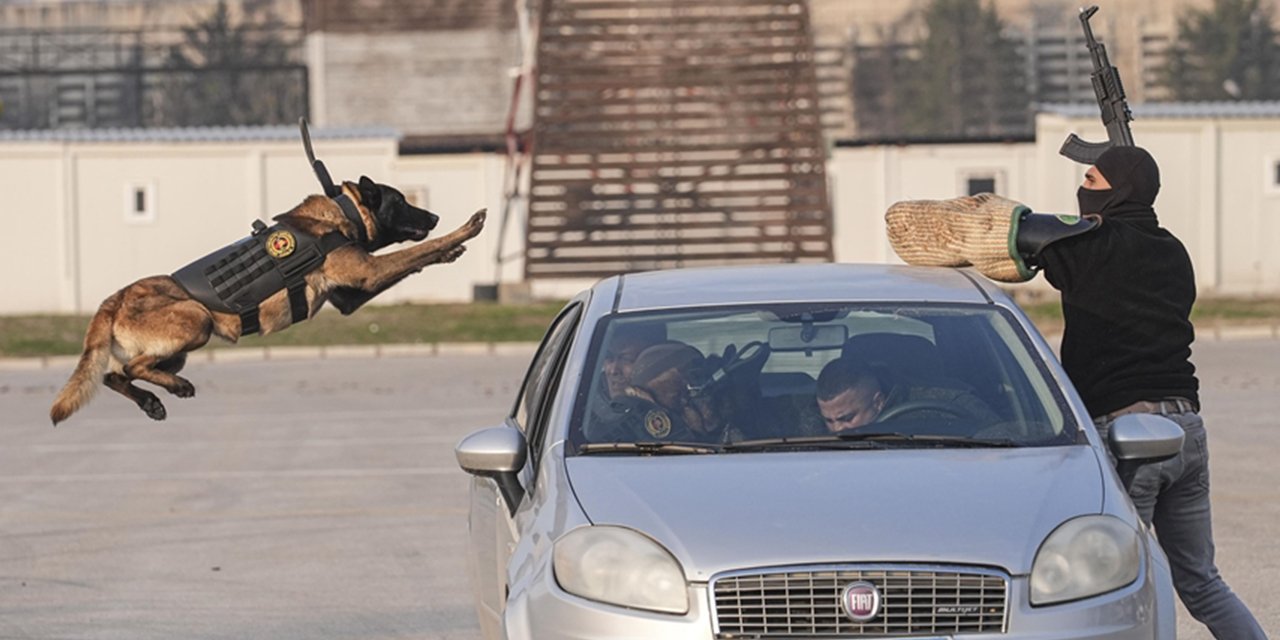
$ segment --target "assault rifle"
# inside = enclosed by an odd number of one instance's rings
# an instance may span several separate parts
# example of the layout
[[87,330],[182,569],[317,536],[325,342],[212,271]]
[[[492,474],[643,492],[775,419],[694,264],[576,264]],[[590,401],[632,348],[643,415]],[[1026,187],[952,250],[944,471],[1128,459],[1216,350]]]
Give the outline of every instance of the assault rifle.
[[1112,146],[1136,146],[1128,123],[1133,119],[1125,97],[1118,70],[1110,63],[1104,46],[1095,39],[1088,20],[1100,9],[1095,5],[1081,10],[1079,18],[1081,22],[1092,61],[1093,71],[1091,78],[1109,140],[1101,143],[1088,142],[1071,133],[1060,149],[1060,154],[1082,164],[1092,165],[1102,153]]

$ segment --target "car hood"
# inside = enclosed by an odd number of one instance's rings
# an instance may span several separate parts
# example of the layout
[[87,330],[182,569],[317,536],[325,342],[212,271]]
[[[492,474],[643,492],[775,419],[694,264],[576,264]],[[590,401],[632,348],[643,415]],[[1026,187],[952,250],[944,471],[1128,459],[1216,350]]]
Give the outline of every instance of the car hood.
[[981,564],[1001,568],[1015,575],[1029,573],[1038,546],[1055,527],[1075,516],[1100,513],[1103,505],[1102,470],[1094,449],[1084,445],[1046,448],[800,452],[639,457],[601,455],[569,457],[566,461],[569,480],[585,514],[594,525],[623,525],[652,536],[676,556],[691,581],[704,581],[720,571],[791,564],[884,562]]

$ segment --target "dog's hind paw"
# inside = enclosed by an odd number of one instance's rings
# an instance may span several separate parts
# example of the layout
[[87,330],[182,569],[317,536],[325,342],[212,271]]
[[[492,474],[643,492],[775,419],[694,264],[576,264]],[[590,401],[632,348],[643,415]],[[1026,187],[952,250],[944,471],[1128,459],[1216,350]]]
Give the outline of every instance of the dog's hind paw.
[[145,412],[147,416],[154,420],[161,421],[165,420],[167,416],[167,411],[159,399],[151,393],[148,397],[144,397],[138,402],[138,406]]

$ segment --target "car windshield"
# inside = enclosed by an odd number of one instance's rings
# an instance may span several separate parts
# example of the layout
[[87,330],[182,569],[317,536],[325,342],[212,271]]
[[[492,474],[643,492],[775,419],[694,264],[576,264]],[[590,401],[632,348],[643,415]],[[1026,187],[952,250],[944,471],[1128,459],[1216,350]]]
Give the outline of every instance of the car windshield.
[[720,308],[620,314],[603,319],[590,353],[590,372],[579,391],[570,438],[571,454],[645,455],[843,448],[1052,446],[1077,442],[1079,432],[1061,391],[1008,311],[989,305],[882,305],[828,304]]

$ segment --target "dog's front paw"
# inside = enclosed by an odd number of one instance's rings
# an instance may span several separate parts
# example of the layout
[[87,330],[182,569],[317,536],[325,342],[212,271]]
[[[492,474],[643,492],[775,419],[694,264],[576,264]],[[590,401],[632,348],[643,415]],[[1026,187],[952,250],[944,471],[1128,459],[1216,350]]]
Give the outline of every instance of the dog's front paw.
[[483,229],[487,216],[487,209],[481,209],[472,215],[464,226],[468,238],[473,237],[479,233]]
[[465,253],[466,247],[462,245],[458,245],[447,250],[442,256],[439,263],[451,263],[455,261]]

